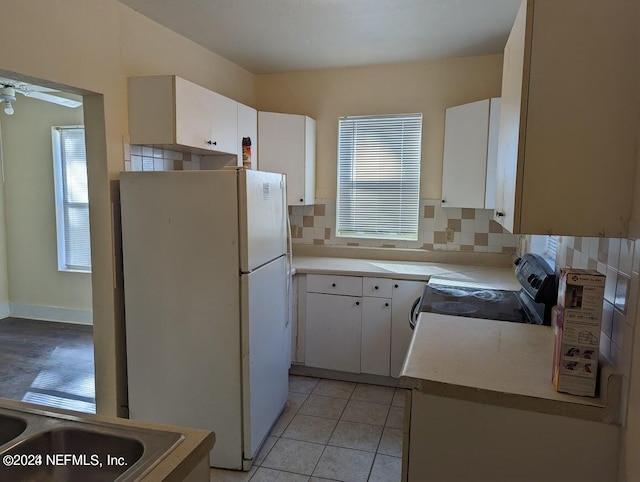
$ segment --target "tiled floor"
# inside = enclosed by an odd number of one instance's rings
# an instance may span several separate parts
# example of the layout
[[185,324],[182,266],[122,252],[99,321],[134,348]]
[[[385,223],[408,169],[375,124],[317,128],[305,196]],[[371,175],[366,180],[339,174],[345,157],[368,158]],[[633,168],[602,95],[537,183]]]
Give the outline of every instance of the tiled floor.
[[92,326],[23,319],[10,317],[0,320],[0,397],[95,414],[95,390],[93,336]]
[[246,481],[257,482],[351,481],[390,482],[399,481],[401,473],[402,433],[404,402],[404,390],[372,385],[296,376],[291,376],[289,382],[289,397],[286,408],[267,439],[250,472],[240,472],[211,469],[210,480],[224,482]]

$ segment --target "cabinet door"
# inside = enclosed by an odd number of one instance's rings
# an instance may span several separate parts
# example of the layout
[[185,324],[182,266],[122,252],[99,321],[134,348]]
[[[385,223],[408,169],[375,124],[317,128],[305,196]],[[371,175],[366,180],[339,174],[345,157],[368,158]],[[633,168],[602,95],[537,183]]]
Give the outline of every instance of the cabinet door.
[[520,207],[515,205],[519,196],[516,191],[521,189],[521,184],[516,185],[517,172],[518,168],[517,162],[519,154],[519,139],[522,134],[520,119],[523,97],[526,98],[528,89],[528,80],[523,87],[523,70],[525,51],[525,38],[527,2],[523,2],[517,15],[515,22],[504,51],[501,103],[499,126],[498,150],[496,178],[496,198],[494,219],[512,233],[514,228],[515,213]]
[[258,119],[259,153],[260,159],[259,170],[282,173],[287,175],[287,199],[289,205],[306,205],[314,203],[315,149],[315,132],[310,132],[310,128],[315,130],[315,125],[310,118],[300,115],[264,112],[259,112]]
[[501,100],[500,98],[492,98],[490,102],[489,123],[489,133],[487,151],[487,163],[485,189],[485,200],[484,205],[485,209],[495,209],[495,204],[497,169],[498,141]]
[[238,117],[238,102],[212,91],[208,91],[211,105],[210,130],[210,138],[212,143],[209,149],[220,152],[238,155],[238,127],[237,123]]
[[361,357],[361,372],[364,373],[385,376],[389,376],[390,364],[391,313],[392,311],[390,299],[374,297],[364,297],[362,309],[362,334]]
[[307,293],[306,306],[306,335],[305,364],[309,366],[356,373],[360,373],[362,301],[360,297],[343,296],[314,293]]
[[446,109],[442,191],[442,207],[484,208],[485,200],[485,187],[488,139],[490,99],[479,101]]
[[211,119],[213,115],[213,92],[198,85],[176,76],[175,81],[175,120],[176,144],[210,150],[211,132]]
[[399,374],[405,358],[413,333],[409,325],[408,318],[410,309],[414,301],[421,296],[425,286],[425,281],[412,281],[394,280],[392,299],[391,351],[390,356],[390,375],[397,378]]

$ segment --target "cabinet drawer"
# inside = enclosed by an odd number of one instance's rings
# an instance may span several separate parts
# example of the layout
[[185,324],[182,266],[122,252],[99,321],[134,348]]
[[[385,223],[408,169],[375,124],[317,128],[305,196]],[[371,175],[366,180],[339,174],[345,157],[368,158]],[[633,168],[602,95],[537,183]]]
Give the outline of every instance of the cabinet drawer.
[[345,276],[319,275],[309,274],[307,277],[307,292],[353,296],[362,296],[362,277]]
[[384,298],[391,298],[392,294],[392,289],[393,283],[392,279],[386,278],[372,278],[364,277],[363,280],[363,295],[366,296]]

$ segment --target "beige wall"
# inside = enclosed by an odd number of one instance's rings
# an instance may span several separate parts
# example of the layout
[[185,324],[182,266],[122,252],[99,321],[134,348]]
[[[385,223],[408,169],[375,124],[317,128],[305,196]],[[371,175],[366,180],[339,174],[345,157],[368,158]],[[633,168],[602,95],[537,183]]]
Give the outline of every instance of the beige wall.
[[316,198],[336,198],[336,162],[338,117],[346,115],[356,115],[423,112],[423,134],[421,199],[439,199],[441,194],[442,159],[444,136],[444,114],[447,107],[501,95],[502,55],[480,57],[458,58],[434,61],[370,67],[335,69],[257,76],[257,106],[259,110],[309,115],[317,121],[317,143]]
[[127,136],[126,76],[165,73],[176,74],[248,104],[252,104],[255,80],[253,75],[178,35],[148,20],[115,0],[69,0],[50,2],[35,0],[6,0],[2,5],[11,15],[11,22],[5,22],[0,32],[0,44],[12,47],[3,50],[0,60],[0,69],[62,84],[100,95],[85,98],[85,124],[87,128],[88,149],[94,149],[88,156],[93,272],[93,302],[97,403],[98,413],[116,414],[124,397],[124,368],[116,359],[116,334],[122,332],[122,323],[118,301],[120,292],[114,281],[112,254],[111,216],[109,179],[115,179],[124,166],[123,155],[123,139]]
[[9,302],[20,304],[91,311],[91,274],[58,272],[51,129],[55,125],[83,125],[82,107],[72,109],[18,95],[13,116],[0,114],[0,125],[2,129],[5,184],[6,247],[8,259]]

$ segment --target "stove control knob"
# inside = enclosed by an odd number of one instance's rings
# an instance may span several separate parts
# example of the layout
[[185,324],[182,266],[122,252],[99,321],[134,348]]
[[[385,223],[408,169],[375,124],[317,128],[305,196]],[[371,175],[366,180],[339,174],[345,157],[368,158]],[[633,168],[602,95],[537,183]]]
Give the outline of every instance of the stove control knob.
[[532,287],[536,288],[536,289],[540,287],[542,283],[542,281],[539,277],[535,276],[531,283]]
[[535,274],[530,274],[527,279],[527,282],[530,284],[532,284],[533,280],[537,277],[536,276]]

